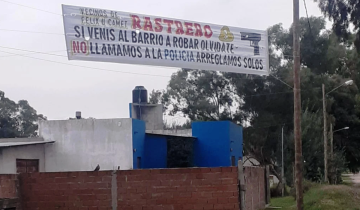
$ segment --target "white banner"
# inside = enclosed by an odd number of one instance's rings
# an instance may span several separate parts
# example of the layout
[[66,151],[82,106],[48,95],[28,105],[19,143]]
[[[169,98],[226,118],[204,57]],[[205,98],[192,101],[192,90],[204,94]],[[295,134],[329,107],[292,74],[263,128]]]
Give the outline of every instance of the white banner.
[[137,64],[207,70],[263,75],[269,75],[268,37],[266,31],[248,29],[183,20],[101,9],[63,5],[63,16],[68,56],[69,60],[79,60]]

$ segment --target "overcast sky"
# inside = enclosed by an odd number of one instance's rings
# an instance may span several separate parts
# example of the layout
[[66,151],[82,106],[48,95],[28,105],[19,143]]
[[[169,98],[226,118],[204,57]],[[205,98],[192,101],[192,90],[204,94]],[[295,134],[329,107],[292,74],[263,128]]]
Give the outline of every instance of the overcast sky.
[[[128,118],[128,104],[131,100],[131,91],[137,85],[144,85],[149,92],[153,89],[165,89],[171,74],[178,69],[172,68],[154,67],[120,64],[79,61],[68,61],[67,57],[38,54],[28,54],[31,52],[7,49],[13,48],[31,51],[38,51],[66,56],[65,37],[57,34],[64,34],[62,16],[48,13],[9,3],[6,1],[56,13],[61,15],[61,4],[100,8],[189,20],[263,30],[274,24],[281,23],[287,28],[292,24],[292,0],[176,0],[123,0],[119,1],[107,0],[0,0],[0,90],[4,91],[6,96],[15,101],[23,99],[28,100],[31,106],[50,119],[66,119],[75,115],[75,111],[82,111],[83,117],[108,118]],[[132,72],[137,74],[117,73],[71,66],[9,54],[2,51],[54,61],[112,70]],[[306,0],[309,16],[320,16],[321,14],[316,4],[311,0]],[[43,32],[55,34],[11,32],[2,29]],[[303,2],[301,1],[300,13],[302,17],[306,15]],[[140,74],[162,75],[160,76],[148,76]]]

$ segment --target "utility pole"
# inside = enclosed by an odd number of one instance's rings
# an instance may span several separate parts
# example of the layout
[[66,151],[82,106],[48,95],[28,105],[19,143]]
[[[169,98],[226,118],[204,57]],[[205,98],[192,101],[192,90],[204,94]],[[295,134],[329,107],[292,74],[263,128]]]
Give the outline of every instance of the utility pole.
[[281,171],[282,185],[282,195],[284,198],[284,190],[285,186],[284,177],[284,126],[282,126],[282,167]]
[[333,134],[334,136],[333,131],[333,127],[331,123],[330,126],[330,160],[333,161],[333,151],[334,153],[333,146]]
[[326,106],[326,101],[325,86],[326,85],[322,84],[323,103],[323,119],[324,123],[323,127],[324,143],[324,182],[327,183],[328,181],[328,162],[327,153],[328,155],[327,148],[327,134],[328,136],[327,129],[327,123]]
[[293,42],[294,72],[294,132],[295,140],[294,138],[295,146],[295,168],[296,184],[295,182],[296,190],[296,194],[297,210],[303,210],[303,195],[302,178],[303,180],[302,173],[302,152],[301,129],[301,106],[300,83],[300,53],[299,30],[299,0],[293,0]]
[[330,183],[331,184],[335,184],[336,180],[336,175],[334,174],[335,172],[333,156],[333,132],[332,123],[330,123],[330,133],[329,131],[330,137],[330,181],[329,179]]

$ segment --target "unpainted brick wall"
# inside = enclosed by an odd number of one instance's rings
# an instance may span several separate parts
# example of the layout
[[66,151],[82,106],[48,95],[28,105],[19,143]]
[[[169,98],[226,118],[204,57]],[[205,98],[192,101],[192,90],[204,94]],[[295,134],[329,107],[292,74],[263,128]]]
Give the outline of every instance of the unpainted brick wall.
[[17,198],[17,184],[18,180],[17,175],[13,174],[9,175],[0,175],[0,198]]
[[[64,209],[69,210],[111,209],[132,210],[184,210],[209,209],[230,210],[235,209],[239,210],[237,168],[235,167],[227,167],[223,168],[197,168],[175,169],[136,170],[122,171],[78,172],[44,173],[20,174],[20,189],[23,209],[30,210]],[[265,193],[264,168],[245,167],[246,185],[246,208],[250,210],[255,209],[263,209],[265,206]]]
[[[237,168],[231,167],[225,168],[210,168],[176,169],[145,170],[117,171],[115,183],[117,189],[116,194],[117,209],[126,210],[143,210],[147,209],[162,210],[173,209],[171,210],[200,209],[239,209],[238,198],[237,173]],[[112,171],[100,172],[79,172],[57,173],[41,173],[23,174],[20,176],[21,182],[21,191],[23,208],[29,210],[36,209],[40,210],[44,209],[66,209],[70,210],[87,209],[111,209],[114,204],[111,199],[112,194],[111,189]]]
[[246,205],[246,209],[249,210],[256,210],[263,209],[265,206],[265,201],[266,203],[265,196],[265,169],[262,167],[244,167],[245,180],[246,190],[245,195]]
[[127,210],[174,210],[219,209],[223,210],[228,209],[239,209],[237,175],[237,168],[233,167],[228,167],[224,168],[198,168],[176,169],[150,170],[130,171],[118,174],[117,180],[118,184],[118,209]]
[[23,209],[30,210],[44,210],[55,209],[78,210],[90,210],[94,209],[99,210],[111,209],[111,182],[112,176],[111,171],[102,171],[98,172],[67,172],[45,173],[40,173],[20,174],[20,189]]

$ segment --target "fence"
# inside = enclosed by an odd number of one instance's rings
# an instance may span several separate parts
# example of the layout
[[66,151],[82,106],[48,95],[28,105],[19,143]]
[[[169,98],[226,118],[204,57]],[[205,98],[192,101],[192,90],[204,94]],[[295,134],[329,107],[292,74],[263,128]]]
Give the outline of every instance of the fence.
[[[73,210],[92,209],[151,210],[176,210],[217,209],[222,210],[239,209],[238,171],[236,167],[225,167],[223,168],[194,168],[116,171],[82,172],[33,173],[19,175],[20,186],[16,185],[16,175],[0,175],[3,184],[0,189],[0,198],[5,195],[11,195],[16,196],[16,188],[20,191],[21,204],[23,209],[29,210],[62,209]],[[265,207],[265,168],[245,167],[244,173],[246,189],[245,193],[246,203],[246,210],[261,209]]]

